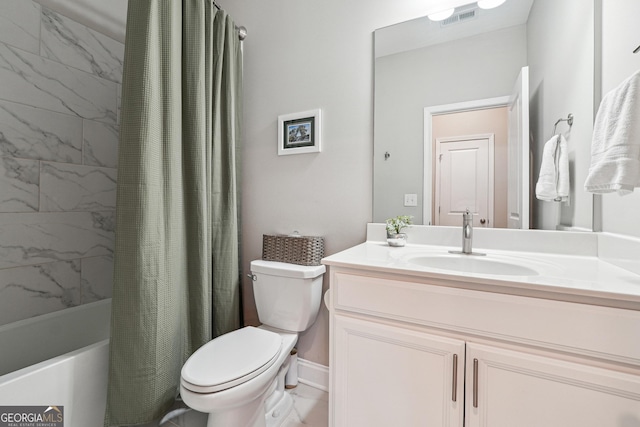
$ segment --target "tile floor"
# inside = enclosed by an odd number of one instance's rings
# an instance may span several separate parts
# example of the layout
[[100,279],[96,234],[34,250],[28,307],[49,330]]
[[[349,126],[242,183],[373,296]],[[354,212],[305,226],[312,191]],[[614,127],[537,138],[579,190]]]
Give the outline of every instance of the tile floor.
[[[294,407],[292,412],[283,423],[282,427],[327,427],[328,423],[328,393],[303,384],[299,384],[297,387],[288,391],[292,395],[294,402]],[[206,427],[207,415],[196,411],[189,411],[162,424],[162,427]]]

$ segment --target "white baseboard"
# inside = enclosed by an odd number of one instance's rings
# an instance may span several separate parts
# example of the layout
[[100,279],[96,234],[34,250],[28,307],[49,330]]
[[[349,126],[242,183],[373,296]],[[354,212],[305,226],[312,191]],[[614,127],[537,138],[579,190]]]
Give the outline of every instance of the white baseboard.
[[313,362],[304,359],[298,358],[298,378],[299,382],[324,391],[329,391],[329,367]]

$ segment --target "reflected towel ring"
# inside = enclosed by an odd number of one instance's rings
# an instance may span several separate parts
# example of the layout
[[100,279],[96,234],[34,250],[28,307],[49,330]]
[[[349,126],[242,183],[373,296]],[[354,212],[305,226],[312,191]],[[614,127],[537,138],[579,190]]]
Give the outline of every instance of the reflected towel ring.
[[557,126],[560,122],[565,121],[567,122],[570,128],[572,127],[574,118],[573,114],[570,113],[567,117],[566,119],[561,118],[556,121],[554,126],[553,135],[554,135],[558,134],[556,132]]

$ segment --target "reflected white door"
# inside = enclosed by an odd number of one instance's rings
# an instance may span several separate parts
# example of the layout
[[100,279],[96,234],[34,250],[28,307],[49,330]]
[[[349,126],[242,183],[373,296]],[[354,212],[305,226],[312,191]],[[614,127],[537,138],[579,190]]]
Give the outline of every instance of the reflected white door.
[[468,208],[474,215],[474,226],[487,227],[493,227],[493,179],[494,171],[493,160],[494,138],[493,134],[486,134],[436,139],[436,166],[435,171],[436,191],[435,225],[459,226],[463,223],[461,216]]
[[523,67],[512,91],[508,106],[508,184],[507,188],[508,228],[528,229],[530,221],[529,217],[530,185],[529,158],[529,78],[528,67]]

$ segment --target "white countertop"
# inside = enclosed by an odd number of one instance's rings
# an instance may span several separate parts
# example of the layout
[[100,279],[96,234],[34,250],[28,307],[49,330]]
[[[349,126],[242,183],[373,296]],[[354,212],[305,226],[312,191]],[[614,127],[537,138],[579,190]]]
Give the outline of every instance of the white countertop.
[[415,257],[468,257],[468,255],[451,255],[448,250],[460,250],[460,247],[438,245],[408,244],[404,247],[389,247],[386,242],[373,240],[356,246],[323,259],[323,263],[330,266],[349,268],[389,274],[423,278],[433,284],[536,297],[636,310],[640,310],[640,275],[616,266],[593,255],[572,255],[564,253],[553,253],[518,251],[505,251],[492,248],[474,247],[474,251],[486,253],[485,259],[490,262],[501,262],[532,268],[537,274],[523,275],[481,274],[423,266],[415,262]]

